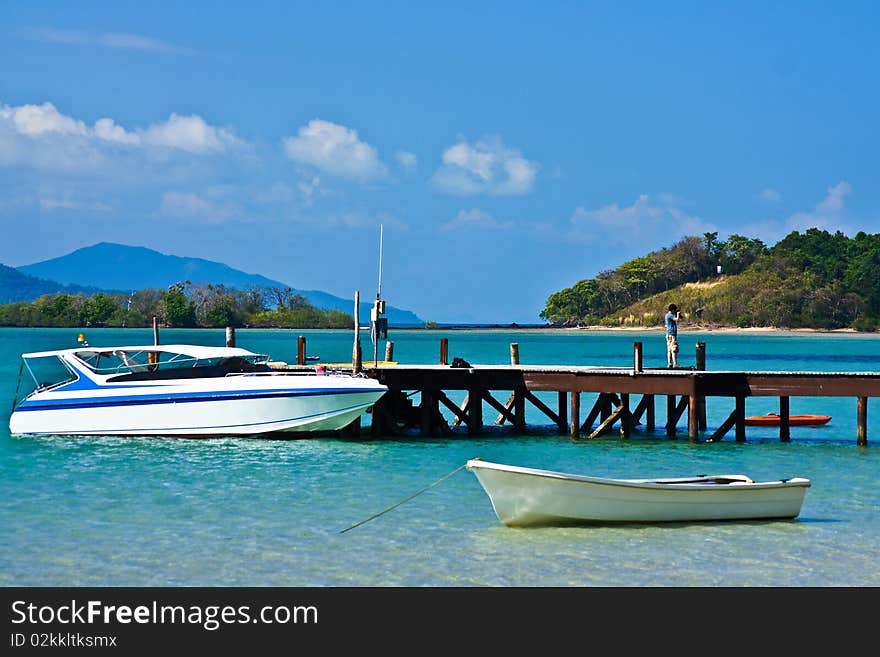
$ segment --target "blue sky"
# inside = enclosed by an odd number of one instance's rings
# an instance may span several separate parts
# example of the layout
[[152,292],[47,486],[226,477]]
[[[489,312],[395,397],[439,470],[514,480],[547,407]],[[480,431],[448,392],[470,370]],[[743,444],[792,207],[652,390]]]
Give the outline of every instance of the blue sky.
[[169,254],[207,258],[308,289],[373,299],[377,287],[379,226],[384,226],[383,298],[432,322],[536,322],[549,294],[689,235],[738,233],[773,243],[791,231],[816,226],[830,230],[880,232],[880,47],[875,35],[880,9],[870,2],[436,2],[50,2],[5,0],[0,6],[0,263],[19,267],[101,241],[147,246]]

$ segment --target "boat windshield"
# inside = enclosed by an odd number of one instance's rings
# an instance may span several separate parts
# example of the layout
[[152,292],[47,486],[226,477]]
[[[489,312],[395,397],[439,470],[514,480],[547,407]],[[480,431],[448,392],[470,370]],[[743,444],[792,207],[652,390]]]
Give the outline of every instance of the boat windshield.
[[[221,356],[200,358],[168,351],[136,350],[85,350],[76,352],[75,355],[94,372],[102,375],[176,370],[217,365],[224,358]],[[267,357],[259,355],[240,356],[244,360],[254,364],[266,363]]]
[[43,390],[57,386],[74,380],[77,378],[74,372],[65,364],[61,358],[54,356],[49,356],[26,358],[24,363],[34,382],[34,390]]

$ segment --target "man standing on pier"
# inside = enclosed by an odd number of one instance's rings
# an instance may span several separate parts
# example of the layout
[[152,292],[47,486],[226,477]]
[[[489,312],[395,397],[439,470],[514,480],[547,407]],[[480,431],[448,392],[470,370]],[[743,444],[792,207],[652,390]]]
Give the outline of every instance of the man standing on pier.
[[666,337],[667,347],[667,362],[669,368],[678,368],[678,362],[677,360],[679,349],[677,338],[677,323],[680,318],[680,312],[675,304],[668,305],[668,311],[665,316]]

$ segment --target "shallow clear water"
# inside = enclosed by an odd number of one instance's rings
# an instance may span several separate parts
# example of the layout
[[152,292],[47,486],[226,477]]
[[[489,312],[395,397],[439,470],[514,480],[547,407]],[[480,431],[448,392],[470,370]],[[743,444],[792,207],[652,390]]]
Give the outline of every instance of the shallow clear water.
[[[794,398],[790,410],[833,415],[832,423],[820,428],[792,427],[792,443],[780,444],[775,430],[747,428],[747,443],[688,444],[686,437],[668,441],[662,431],[664,405],[658,404],[658,433],[637,432],[631,440],[572,441],[548,429],[546,417],[528,407],[529,435],[514,435],[508,427],[494,427],[478,439],[466,437],[361,441],[327,438],[293,440],[120,438],[11,438],[6,430],[21,352],[75,346],[76,331],[56,329],[0,329],[0,396],[7,398],[0,437],[0,586],[138,586],[875,586],[880,585],[880,495],[875,484],[880,462],[880,420],[870,399],[867,449],[855,447],[856,399]],[[800,518],[793,521],[637,525],[579,528],[509,529],[500,524],[475,477],[465,470],[391,511],[345,533],[339,532],[405,499],[477,456],[507,463],[604,476],[637,477],[743,472],[756,479],[804,476],[812,479]],[[646,367],[665,364],[662,333],[392,331],[396,360],[412,363],[437,363],[439,337],[449,337],[449,358],[460,356],[473,363],[509,363],[509,344],[517,341],[523,364],[631,365],[633,340],[643,341]],[[682,363],[692,362],[695,341],[706,341],[707,369],[875,371],[880,361],[880,337],[816,334],[781,335],[682,334]],[[237,331],[238,345],[284,360],[295,361],[297,334],[307,336],[307,351],[325,362],[350,360],[352,336],[346,331]],[[91,345],[151,343],[151,330],[89,330]],[[168,331],[161,341],[223,345],[224,331]],[[728,400],[708,400],[709,432],[728,416]],[[747,400],[749,415],[775,410],[775,398]],[[365,359],[372,349],[365,334]]]

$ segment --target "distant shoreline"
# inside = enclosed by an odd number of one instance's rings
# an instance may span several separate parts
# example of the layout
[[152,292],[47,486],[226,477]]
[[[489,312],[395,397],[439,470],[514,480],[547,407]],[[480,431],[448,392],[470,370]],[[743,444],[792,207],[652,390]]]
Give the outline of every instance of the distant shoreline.
[[[662,333],[664,329],[663,325],[652,327],[624,326],[613,327],[598,325],[571,327],[560,327],[554,326],[486,324],[488,325],[454,325],[430,327],[399,327],[391,326],[388,330],[403,331],[480,331],[510,332],[512,331],[535,332],[579,333]],[[690,325],[679,323],[679,330],[682,334],[693,333],[738,334],[840,334],[871,335],[871,332],[859,331],[851,328],[833,329],[805,328],[744,327]]]

